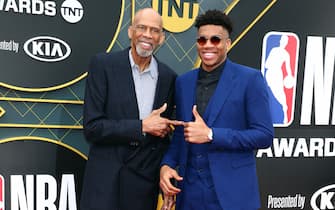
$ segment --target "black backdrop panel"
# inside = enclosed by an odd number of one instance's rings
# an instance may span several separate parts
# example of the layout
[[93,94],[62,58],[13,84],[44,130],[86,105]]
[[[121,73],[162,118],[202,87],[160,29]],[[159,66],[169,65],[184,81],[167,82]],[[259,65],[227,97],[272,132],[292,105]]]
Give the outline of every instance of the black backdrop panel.
[[[334,85],[330,85],[331,90],[324,88],[324,93],[328,91],[332,92],[330,109],[315,108],[315,82],[306,86],[304,78],[306,69],[306,49],[308,37],[319,37],[323,40],[322,60],[321,65],[328,59],[333,60],[332,54],[326,51],[326,39],[335,37],[335,20],[334,15],[335,1],[295,0],[281,0],[275,2],[271,8],[259,19],[233,48],[229,53],[230,58],[240,63],[261,69],[262,57],[263,40],[269,32],[282,33],[295,33],[300,41],[297,60],[298,65],[294,106],[293,122],[287,126],[275,127],[275,136],[273,148],[266,153],[258,153],[258,166],[262,203],[262,209],[313,209],[332,209],[335,205],[335,197],[331,194],[335,189],[333,185],[335,181],[334,154],[334,139],[335,133],[332,121],[333,116]],[[313,94],[310,123],[301,123],[303,97],[310,93]],[[249,14],[238,10],[238,4],[236,9],[229,14],[236,22]],[[324,123],[317,123],[316,118],[321,116],[321,112],[329,114],[329,119]],[[313,66],[318,75],[325,75],[324,66]],[[330,188],[322,193],[315,193],[325,187]],[[320,83],[325,83],[321,86],[326,88],[325,81],[326,77]],[[311,92],[305,88],[312,85]],[[241,1],[241,4],[248,4],[248,1]],[[318,94],[319,100],[325,95]],[[315,113],[315,109],[319,109],[319,113]],[[327,46],[331,49],[335,46]],[[334,71],[333,65],[330,71]],[[316,199],[312,200],[313,194]],[[285,141],[289,143],[284,146]]]
[[0,81],[8,85],[27,88],[44,88],[58,86],[73,80],[84,74],[87,70],[90,57],[98,52],[105,51],[108,49],[117,31],[122,12],[122,0],[105,1],[101,3],[90,1],[67,0],[65,1],[28,1],[27,5],[19,1],[1,1],[0,8],[0,24],[1,28],[0,37],[0,49],[1,64],[0,73],[1,77]]
[[[22,139],[20,140],[1,143],[0,152],[0,174],[4,180],[0,190],[4,189],[4,193],[0,199],[0,201],[5,197],[5,209],[37,209],[37,205],[46,207],[50,209],[56,207],[55,209],[77,209],[79,204],[80,195],[82,186],[82,180],[84,172],[85,159],[74,151],[55,142],[50,141],[30,140],[30,137],[26,137],[27,140]],[[66,208],[61,208],[59,203],[65,204]],[[11,207],[10,204],[18,206],[18,208]],[[28,208],[23,207],[28,206]]]

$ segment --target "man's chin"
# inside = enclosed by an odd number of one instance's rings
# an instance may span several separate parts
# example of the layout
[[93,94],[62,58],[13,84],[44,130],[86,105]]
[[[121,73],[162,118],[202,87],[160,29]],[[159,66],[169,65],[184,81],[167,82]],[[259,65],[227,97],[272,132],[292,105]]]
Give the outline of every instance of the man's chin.
[[152,55],[153,51],[139,50],[137,48],[136,52],[137,50],[137,54],[141,57],[145,57],[143,58],[150,57]]

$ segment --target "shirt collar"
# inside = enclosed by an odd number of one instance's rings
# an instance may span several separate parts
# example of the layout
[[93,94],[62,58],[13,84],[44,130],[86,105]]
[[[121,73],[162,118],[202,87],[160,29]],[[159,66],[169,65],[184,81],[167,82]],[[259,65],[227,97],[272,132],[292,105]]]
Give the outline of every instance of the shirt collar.
[[217,77],[219,78],[222,72],[226,62],[226,59],[224,62],[210,72],[205,71],[200,65],[199,78],[202,78],[206,76],[207,74],[207,76],[212,75],[213,77]]

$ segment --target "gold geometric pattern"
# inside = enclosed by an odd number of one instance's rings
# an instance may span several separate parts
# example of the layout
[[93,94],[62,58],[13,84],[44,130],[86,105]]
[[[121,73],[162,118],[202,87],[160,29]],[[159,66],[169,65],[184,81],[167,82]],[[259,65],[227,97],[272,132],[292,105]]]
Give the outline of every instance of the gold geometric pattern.
[[[23,90],[16,90],[5,87],[0,87],[0,130],[1,134],[0,139],[10,138],[14,136],[37,136],[43,138],[48,138],[57,140],[70,145],[84,153],[88,153],[88,146],[85,141],[82,130],[82,109],[86,79],[85,78],[67,87],[51,91],[41,92],[26,92]],[[166,32],[166,40],[164,44],[157,49],[155,53],[158,58],[172,67],[177,73],[181,73],[193,68],[194,64],[197,59],[197,54],[195,46],[195,28],[193,27],[182,33],[174,33]],[[129,41],[127,33],[128,26],[130,25],[133,12],[141,8],[152,6],[152,0],[125,0],[123,17],[120,29],[119,34],[111,50],[114,51],[124,49],[129,46]],[[207,1],[203,0],[198,2],[200,6],[199,13],[211,8],[221,9],[223,10],[233,1],[223,0],[215,0]]]
[[6,111],[1,107],[0,108],[0,118],[4,115]]

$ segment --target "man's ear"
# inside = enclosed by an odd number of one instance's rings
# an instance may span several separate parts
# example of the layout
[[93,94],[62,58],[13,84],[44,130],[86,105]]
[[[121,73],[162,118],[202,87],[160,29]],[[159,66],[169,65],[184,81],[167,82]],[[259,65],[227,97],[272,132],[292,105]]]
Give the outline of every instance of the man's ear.
[[128,27],[128,35],[129,39],[132,39],[133,31],[133,29],[131,25]]
[[231,43],[232,45],[231,40],[229,37],[226,41],[227,49],[229,51],[231,47]]
[[160,35],[159,45],[163,44],[163,43],[165,40],[165,33],[163,30],[161,37]]

